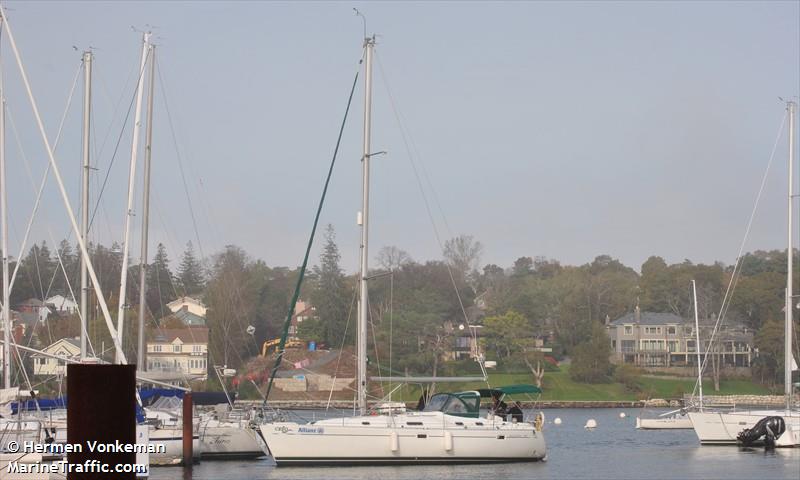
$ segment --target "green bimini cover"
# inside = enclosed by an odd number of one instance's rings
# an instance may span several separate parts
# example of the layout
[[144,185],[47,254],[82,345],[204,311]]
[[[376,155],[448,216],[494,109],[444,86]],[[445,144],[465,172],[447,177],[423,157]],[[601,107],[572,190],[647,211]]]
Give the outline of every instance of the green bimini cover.
[[491,397],[497,394],[505,395],[522,394],[538,394],[542,393],[542,389],[534,385],[524,384],[517,384],[515,385],[511,385],[490,389],[480,389],[478,391],[482,397]]

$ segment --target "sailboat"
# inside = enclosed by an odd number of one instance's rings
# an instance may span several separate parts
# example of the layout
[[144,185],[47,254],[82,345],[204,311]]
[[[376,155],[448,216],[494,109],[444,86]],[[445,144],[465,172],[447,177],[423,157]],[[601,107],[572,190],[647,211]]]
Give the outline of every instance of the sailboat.
[[[792,282],[793,266],[793,231],[792,227],[793,213],[793,170],[795,143],[794,139],[795,129],[795,117],[796,103],[788,100],[787,104],[789,131],[788,175],[789,179],[788,216],[787,276],[785,295],[785,348],[784,367],[785,409],[737,411],[724,412],[716,411],[701,411],[688,413],[701,444],[715,444],[720,445],[741,443],[740,436],[754,433],[763,427],[758,423],[768,417],[781,417],[786,430],[774,438],[774,447],[800,447],[800,408],[793,403],[792,370],[797,368],[792,355],[792,313],[794,302]],[[770,437],[774,433],[765,431],[765,435],[757,435],[761,437]]]
[[406,411],[402,409],[376,409],[372,415],[367,408],[367,304],[369,181],[371,110],[373,50],[376,41],[374,36],[364,40],[365,94],[362,169],[362,211],[359,216],[361,229],[360,282],[357,334],[357,396],[359,415],[304,423],[278,421],[261,424],[260,430],[277,466],[309,464],[318,465],[481,463],[544,460],[547,452],[542,428],[544,416],[540,413],[535,422],[510,421],[491,413],[482,417],[480,413],[481,396],[509,393],[500,391],[472,391],[453,393],[440,393],[433,396],[422,411]]
[[[688,408],[684,408],[667,412],[658,416],[658,418],[648,418],[636,417],[636,429],[651,430],[674,429],[690,429],[694,428],[688,415],[689,410],[696,407],[692,405]],[[702,365],[700,360],[699,317],[697,303],[696,282],[692,279],[692,286],[694,309],[696,343],[697,347],[696,350],[698,370],[698,376],[697,381],[699,389],[699,410],[703,411]]]

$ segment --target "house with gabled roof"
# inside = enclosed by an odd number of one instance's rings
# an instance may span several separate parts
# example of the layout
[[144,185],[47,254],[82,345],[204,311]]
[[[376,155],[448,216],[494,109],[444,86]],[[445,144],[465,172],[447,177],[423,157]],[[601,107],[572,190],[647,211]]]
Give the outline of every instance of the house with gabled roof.
[[201,300],[187,296],[182,296],[170,302],[166,305],[170,310],[171,312],[176,313],[182,310],[188,311],[195,315],[206,318],[207,308]]
[[208,365],[208,352],[209,330],[205,327],[188,327],[177,329],[158,329],[147,343],[147,375],[152,378],[167,381],[177,381],[203,379],[207,377]]
[[[34,375],[39,376],[54,376],[61,375],[66,376],[67,371],[65,363],[57,359],[46,356],[39,353],[34,353],[31,357],[33,361]],[[74,360],[80,359],[80,344],[79,339],[73,338],[62,338],[41,350],[45,353]]]

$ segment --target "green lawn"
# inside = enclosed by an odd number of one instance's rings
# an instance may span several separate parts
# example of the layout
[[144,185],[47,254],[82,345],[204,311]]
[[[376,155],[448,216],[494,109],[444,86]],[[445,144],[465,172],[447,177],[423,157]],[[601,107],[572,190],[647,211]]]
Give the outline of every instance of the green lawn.
[[[542,400],[587,401],[631,401],[644,398],[661,398],[670,399],[681,398],[684,393],[691,393],[695,383],[693,379],[683,379],[652,377],[641,377],[642,393],[628,392],[621,383],[588,384],[575,382],[569,378],[568,367],[563,367],[558,371],[545,373]],[[720,392],[714,392],[710,378],[705,385],[705,393],[721,395],[734,394],[769,394],[769,389],[746,380],[721,380]],[[522,383],[533,383],[532,375],[523,373],[491,373],[488,380],[492,386],[498,386]],[[444,383],[437,386],[437,391],[460,391],[487,387],[481,383]],[[403,400],[414,401],[419,398],[420,388],[413,386],[407,386],[401,389]]]

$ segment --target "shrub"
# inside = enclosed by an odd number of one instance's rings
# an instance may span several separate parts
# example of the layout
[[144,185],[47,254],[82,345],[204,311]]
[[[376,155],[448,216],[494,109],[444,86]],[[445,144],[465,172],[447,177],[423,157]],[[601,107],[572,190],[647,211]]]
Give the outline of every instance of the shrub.
[[628,392],[639,392],[642,390],[641,375],[641,370],[631,365],[624,364],[616,367],[614,370],[613,380],[618,383],[622,384]]

